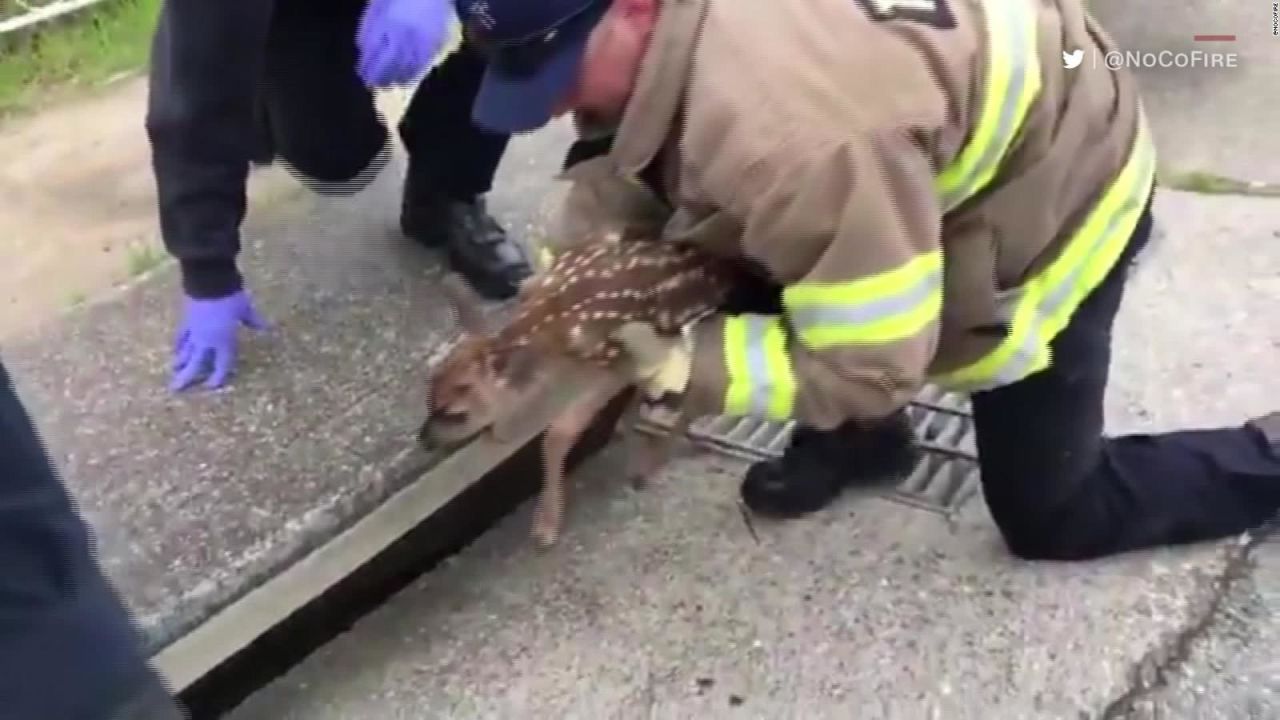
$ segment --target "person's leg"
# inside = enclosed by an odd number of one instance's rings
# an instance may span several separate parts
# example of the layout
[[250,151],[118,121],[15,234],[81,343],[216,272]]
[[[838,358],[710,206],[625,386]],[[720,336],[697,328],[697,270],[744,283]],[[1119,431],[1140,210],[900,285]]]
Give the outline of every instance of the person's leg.
[[390,133],[375,106],[373,93],[363,85],[356,72],[357,52],[354,34],[365,3],[361,0],[333,0],[317,3],[304,0],[277,0],[268,41],[258,126],[270,134],[270,147],[260,147],[259,154],[274,153],[288,169],[313,191],[328,195],[348,195],[363,189],[380,173],[390,156]]
[[184,716],[142,654],[131,618],[93,558],[88,529],[77,513],[4,367],[0,362],[0,512],[0,714],[5,717],[128,720],[176,720]]
[[510,135],[491,132],[472,122],[471,111],[486,68],[485,60],[465,41],[429,72],[416,89],[402,118],[398,129],[409,156],[409,179],[412,189],[426,201],[439,197],[461,202],[472,202],[490,191],[498,167],[509,143]]
[[401,224],[404,234],[427,245],[447,247],[451,262],[483,295],[504,299],[514,295],[520,282],[532,272],[526,249],[512,239],[487,211],[483,198],[489,191],[510,137],[478,128],[471,119],[472,106],[485,70],[484,60],[465,43],[430,71],[415,91],[398,128],[410,159],[402,201]]
[[1153,546],[1209,540],[1241,532],[1259,525],[1280,509],[1280,453],[1271,445],[1280,443],[1280,426],[1270,439],[1263,433],[1264,421],[1234,427],[1108,437],[1103,435],[1103,400],[1108,378],[1113,320],[1120,306],[1128,267],[1150,237],[1151,219],[1149,206],[1124,256],[1100,286],[1088,297],[1065,330],[1052,343],[1054,362],[1050,368],[1016,384],[973,396],[975,428],[985,500],[1012,553],[1027,559],[1083,560]]

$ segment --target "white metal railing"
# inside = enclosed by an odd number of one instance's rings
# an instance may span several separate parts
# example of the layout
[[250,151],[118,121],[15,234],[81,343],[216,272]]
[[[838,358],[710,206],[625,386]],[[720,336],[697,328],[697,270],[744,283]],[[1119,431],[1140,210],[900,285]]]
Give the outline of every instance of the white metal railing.
[[104,0],[58,0],[45,4],[32,4],[23,0],[18,0],[18,4],[28,11],[23,14],[0,20],[0,36],[9,33],[30,28],[42,23],[79,11],[87,7],[98,4]]

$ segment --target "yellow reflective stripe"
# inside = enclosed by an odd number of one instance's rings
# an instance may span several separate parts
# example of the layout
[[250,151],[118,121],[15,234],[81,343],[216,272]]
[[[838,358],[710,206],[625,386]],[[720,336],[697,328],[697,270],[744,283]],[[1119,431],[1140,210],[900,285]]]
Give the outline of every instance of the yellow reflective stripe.
[[1154,181],[1156,170],[1156,155],[1143,112],[1139,109],[1134,147],[1125,166],[1096,207],[1077,231],[1068,250],[1050,265],[1044,274],[1046,287],[1053,288],[1042,305],[1048,336],[1056,336],[1067,325],[1076,308],[1102,281],[1121,255],[1139,220]]
[[992,389],[1018,381],[1049,366],[1051,358],[1049,344],[1064,328],[1085,297],[1097,287],[1117,261],[1139,220],[1155,178],[1156,156],[1145,117],[1140,106],[1138,128],[1130,155],[1125,165],[1053,263],[1019,289],[1009,336],[985,357],[967,366],[938,376],[934,381],[951,389],[973,392]]
[[723,326],[723,346],[728,379],[724,402],[725,414],[736,416],[749,415],[775,421],[784,421],[792,417],[796,392],[796,379],[792,369],[786,345],[786,336],[779,317],[747,314],[726,317]]
[[783,291],[783,300],[789,320],[803,343],[811,349],[819,350],[841,344],[866,344],[894,342],[913,336],[939,316],[942,305],[942,251],[938,250],[919,256],[896,268],[873,276],[845,282],[807,282],[794,284]]
[[1037,18],[1029,0],[988,0],[982,3],[988,38],[987,74],[983,104],[972,137],[959,154],[937,179],[936,185],[945,211],[950,211],[983,189],[995,175],[1021,126],[1031,103],[1042,87],[1037,44]]

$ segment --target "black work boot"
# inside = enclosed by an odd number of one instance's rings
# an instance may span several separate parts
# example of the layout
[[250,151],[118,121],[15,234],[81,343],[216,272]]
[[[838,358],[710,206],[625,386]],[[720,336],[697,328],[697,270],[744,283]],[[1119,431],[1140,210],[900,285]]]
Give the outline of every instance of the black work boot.
[[1257,430],[1270,445],[1273,451],[1280,457],[1280,410],[1248,421],[1247,425]]
[[521,282],[532,274],[532,267],[525,248],[509,237],[505,231],[487,211],[482,197],[464,201],[455,199],[427,187],[420,181],[415,181],[411,172],[406,181],[402,201],[400,223],[405,235],[429,247],[446,249],[450,263],[481,295],[494,300],[505,300],[515,295]]
[[827,506],[847,487],[894,484],[909,474],[921,456],[906,411],[899,412],[876,424],[848,422],[833,431],[823,432],[802,428],[795,429],[789,447],[781,458],[757,463],[749,468],[741,487],[742,499],[753,512],[777,517],[794,517],[813,512]]
[[276,156],[276,152],[272,128],[265,104],[259,100],[255,105],[254,138],[250,161],[254,167],[267,167],[273,164]]

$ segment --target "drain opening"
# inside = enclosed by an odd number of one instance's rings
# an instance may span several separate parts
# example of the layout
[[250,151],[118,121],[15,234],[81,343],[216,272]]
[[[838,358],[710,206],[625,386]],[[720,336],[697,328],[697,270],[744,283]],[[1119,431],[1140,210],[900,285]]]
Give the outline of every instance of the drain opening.
[[[907,412],[922,451],[921,459],[911,473],[884,497],[921,509],[949,514],[978,492],[979,483],[977,458],[973,435],[973,421],[967,400],[962,396],[947,393],[929,385],[908,405]],[[748,462],[754,462],[780,457],[785,450],[795,426],[793,422],[775,423],[749,417],[712,416],[695,421],[690,428],[691,441],[714,452]],[[652,408],[639,421],[638,430],[652,434],[668,433],[674,419],[673,412],[660,408]]]

